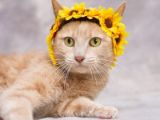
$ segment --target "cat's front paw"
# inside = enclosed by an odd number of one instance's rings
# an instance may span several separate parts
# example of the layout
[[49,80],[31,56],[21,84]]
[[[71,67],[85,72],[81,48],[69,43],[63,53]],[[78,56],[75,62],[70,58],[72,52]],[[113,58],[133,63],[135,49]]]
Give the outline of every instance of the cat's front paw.
[[118,109],[114,107],[108,107],[110,106],[106,107],[101,107],[96,109],[95,113],[98,118],[105,119],[113,119],[117,118],[118,114]]

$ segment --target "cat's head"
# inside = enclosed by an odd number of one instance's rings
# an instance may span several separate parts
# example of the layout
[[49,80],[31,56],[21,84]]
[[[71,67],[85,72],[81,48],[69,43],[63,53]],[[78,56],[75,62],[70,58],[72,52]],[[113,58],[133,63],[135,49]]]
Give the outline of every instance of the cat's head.
[[[81,20],[71,20],[63,24],[56,34],[54,39],[53,41],[56,59],[61,68],[67,70],[71,70],[71,72],[85,73],[90,72],[105,72],[107,68],[110,68],[113,63],[114,59],[113,49],[112,45],[112,41],[110,37],[108,37],[98,24],[98,22],[94,21],[79,19]],[[54,11],[56,16],[58,12],[62,7],[60,5],[56,0],[52,0]],[[124,5],[121,5],[117,11],[122,15],[124,11]]]

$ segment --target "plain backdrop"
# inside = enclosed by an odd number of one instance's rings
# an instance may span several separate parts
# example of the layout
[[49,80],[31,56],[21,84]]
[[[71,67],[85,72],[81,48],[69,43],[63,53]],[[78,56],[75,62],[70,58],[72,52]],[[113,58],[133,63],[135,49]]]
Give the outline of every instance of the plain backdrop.
[[[109,83],[103,91],[96,100],[98,102],[105,105],[112,105],[118,107],[120,111],[119,114],[119,120],[159,120],[160,114],[160,29],[160,0],[128,0],[127,7],[123,20],[127,26],[129,34],[128,40],[129,44],[127,45],[125,55],[119,58],[117,65],[111,72]],[[0,53],[10,54],[16,52],[22,53],[33,49],[38,50],[47,50],[45,40],[50,28],[54,21],[54,17],[52,13],[51,3],[50,0],[0,0]],[[84,2],[90,7],[97,7],[100,5],[107,7],[111,6],[115,8],[121,3],[121,0],[59,0],[61,4],[67,6],[71,6],[75,3]],[[63,118],[61,119],[70,120],[83,119],[85,118]],[[48,119],[52,120],[52,118]],[[91,118],[87,119],[91,120]]]

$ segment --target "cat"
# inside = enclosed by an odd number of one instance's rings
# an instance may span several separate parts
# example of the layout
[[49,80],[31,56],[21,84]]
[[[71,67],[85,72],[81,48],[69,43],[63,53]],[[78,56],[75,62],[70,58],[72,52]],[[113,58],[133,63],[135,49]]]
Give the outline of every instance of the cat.
[[[29,52],[24,54],[4,55],[0,55],[0,116],[5,120],[32,120],[36,118],[49,117],[90,117],[105,118],[109,119],[117,117],[118,111],[115,107],[109,106],[104,106],[94,102],[93,101],[99,93],[106,85],[110,68],[114,60],[114,56],[112,46],[112,42],[111,38],[106,35],[102,30],[98,24],[90,21],[80,21],[72,21],[62,26],[62,27],[57,33],[53,42],[55,49],[55,54],[59,65],[57,66],[53,65],[51,61],[47,52]],[[54,11],[56,16],[61,6],[56,0],[52,0]],[[91,47],[89,44],[90,39],[97,40],[100,42],[98,47]],[[126,4],[122,4],[117,11],[122,15]],[[73,47],[68,47],[73,44],[76,45]]]

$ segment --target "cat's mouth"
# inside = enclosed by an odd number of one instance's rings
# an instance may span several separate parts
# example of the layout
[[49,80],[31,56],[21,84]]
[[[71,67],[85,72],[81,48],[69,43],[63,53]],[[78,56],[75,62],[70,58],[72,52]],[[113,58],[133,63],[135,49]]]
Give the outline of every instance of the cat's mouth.
[[82,62],[83,63],[77,63],[76,62],[75,67],[79,68],[77,67],[82,68],[88,68],[88,65]]
[[73,72],[82,73],[88,73],[89,69],[90,68],[86,65],[82,63],[79,63],[75,64],[73,67],[72,65],[72,70]]
[[86,68],[88,67],[82,64],[78,64],[77,67],[82,68]]
[[69,67],[65,67],[67,68],[65,69],[70,68],[70,72],[81,73],[88,73],[90,69],[88,68],[90,68],[90,64],[85,61],[85,60],[80,62],[72,59],[67,58],[69,59],[65,59],[64,63],[65,61],[64,65],[65,64]]
[[76,68],[72,68],[72,70],[71,71],[75,73],[89,73],[89,69],[88,69],[84,67],[78,67]]

